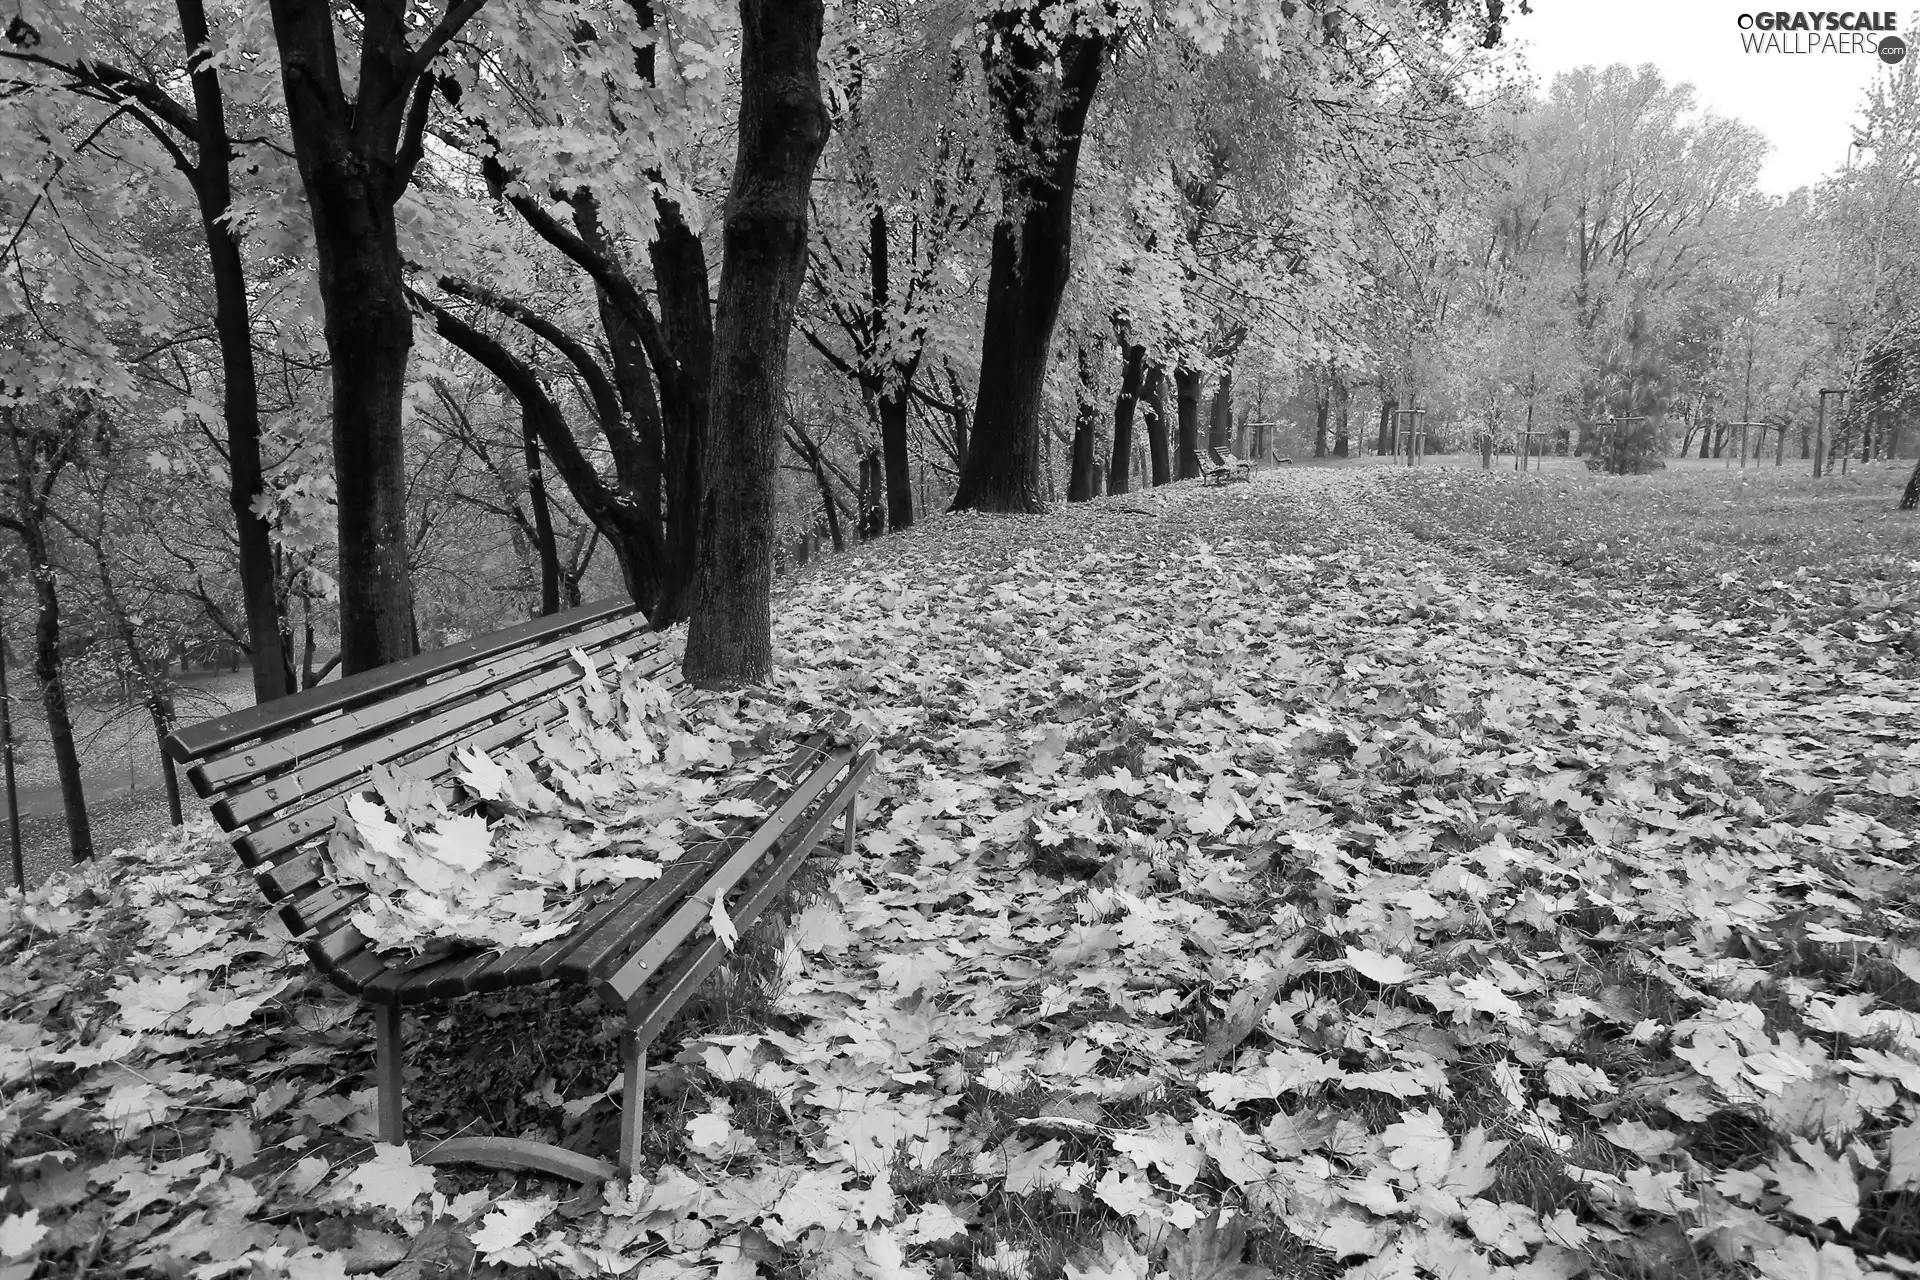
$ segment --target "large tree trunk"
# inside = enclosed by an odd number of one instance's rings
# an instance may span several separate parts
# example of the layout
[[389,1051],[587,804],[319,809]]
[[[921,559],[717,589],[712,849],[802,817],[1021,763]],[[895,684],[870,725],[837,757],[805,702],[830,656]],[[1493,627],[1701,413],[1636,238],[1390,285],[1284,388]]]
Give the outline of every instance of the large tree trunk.
[[1329,446],[1329,424],[1331,404],[1327,390],[1323,386],[1316,401],[1315,430],[1313,449],[1313,457],[1317,459],[1325,458],[1328,454]]
[[1171,463],[1168,426],[1164,392],[1165,377],[1163,367],[1157,363],[1149,367],[1144,378],[1141,397],[1146,402],[1151,484],[1156,487],[1172,482],[1174,475]]
[[[247,622],[249,654],[256,703],[265,703],[295,691],[290,637],[280,604],[268,521],[254,510],[255,498],[264,491],[257,387],[245,277],[239,242],[227,217],[231,200],[230,165],[232,146],[225,126],[223,99],[218,73],[210,58],[195,56],[190,73],[199,135],[197,163],[190,175],[203,225],[214,292],[214,325],[221,355],[230,506],[236,522],[238,569]],[[195,52],[209,47],[209,33],[202,0],[176,0],[182,35],[186,48]]]
[[1230,371],[1222,375],[1212,399],[1208,435],[1208,447],[1226,450],[1232,447],[1232,375]]
[[1201,473],[1197,452],[1199,446],[1198,421],[1201,375],[1198,371],[1178,366],[1175,371],[1177,411],[1176,468],[1179,479],[1184,480],[1198,477]]
[[1900,510],[1913,510],[1920,509],[1920,461],[1916,461],[1915,467],[1906,484],[1898,505]]
[[969,453],[951,509],[1033,513],[1042,509],[1040,415],[1051,337],[1070,267],[1072,205],[1083,126],[1105,62],[1106,36],[1075,31],[1060,37],[1053,57],[1041,32],[1049,13],[1066,9],[1065,0],[1039,0],[990,15],[986,75],[1001,129],[1002,214],[994,229],[979,382]]
[[1094,376],[1091,353],[1082,344],[1076,351],[1078,378],[1075,427],[1072,444],[1067,498],[1069,502],[1088,502],[1096,495],[1095,458],[1097,407],[1093,398]]
[[675,206],[661,204],[655,239],[648,248],[660,299],[661,324],[682,372],[672,396],[662,395],[665,464],[669,493],[666,547],[669,563],[657,627],[687,617],[697,562],[710,431],[716,339],[704,249]]
[[560,559],[546,491],[537,432],[532,413],[522,406],[522,430],[525,465],[535,544],[541,570],[541,615],[550,615],[560,611],[561,585]]
[[409,656],[414,652],[402,406],[412,331],[394,214],[418,156],[418,130],[425,127],[427,86],[418,85],[403,0],[368,0],[360,6],[359,80],[350,99],[341,80],[331,5],[322,0],[269,0],[281,60],[289,127],[314,229],[333,397],[333,453],[337,500],[339,605],[343,674],[352,674]]
[[[881,438],[888,528],[895,531],[910,527],[914,517],[908,441],[908,429],[911,385],[919,359],[917,351],[910,362],[894,363],[892,386],[883,379],[871,389]],[[885,208],[877,203],[869,213],[869,258],[870,296],[873,310],[872,343],[867,353],[868,376],[881,372],[876,350],[890,301],[890,237]]]
[[1387,456],[1394,452],[1395,438],[1394,423],[1398,404],[1397,400],[1390,398],[1383,398],[1381,405],[1376,451],[1376,456]]
[[817,73],[824,0],[741,0],[741,100],[734,172],[724,214],[722,265],[715,332],[713,417],[700,514],[698,553],[683,671],[689,683],[699,688],[732,688],[763,681],[772,671],[770,590],[772,581],[778,424],[785,388],[789,332],[806,264],[807,200],[814,168],[830,127]]
[[1115,495],[1129,492],[1130,478],[1129,474],[1133,444],[1133,423],[1143,378],[1145,347],[1140,344],[1123,344],[1120,388],[1115,403],[1112,460],[1109,472],[1108,491]]
[[904,380],[880,394],[876,400],[880,429],[886,497],[887,528],[896,531],[911,527],[914,518],[908,438],[910,392]]

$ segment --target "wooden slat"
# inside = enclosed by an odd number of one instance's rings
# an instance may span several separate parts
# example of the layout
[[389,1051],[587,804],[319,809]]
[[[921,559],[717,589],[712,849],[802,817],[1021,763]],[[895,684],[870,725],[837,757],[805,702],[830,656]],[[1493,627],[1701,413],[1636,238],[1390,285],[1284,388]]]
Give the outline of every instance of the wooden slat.
[[[442,739],[456,739],[475,726],[483,726],[535,703],[544,702],[579,681],[579,673],[568,667],[556,667],[539,672],[405,726],[376,739],[306,766],[227,793],[211,806],[216,820],[227,830],[252,825],[277,812],[302,804],[310,795],[366,775],[374,766],[389,763]],[[649,634],[625,639],[604,652],[609,655],[626,654],[654,645],[654,638]]]
[[319,881],[324,873],[321,846],[317,845],[297,855],[260,868],[256,873],[256,879],[269,902],[276,902]]
[[332,928],[314,935],[305,942],[309,955],[324,971],[343,964],[351,957],[368,945],[368,941],[348,920],[335,920]]
[[[187,773],[202,798],[233,789],[244,783],[341,750],[436,709],[469,700],[493,686],[545,668],[564,665],[575,647],[594,653],[647,626],[638,616],[604,622],[531,649],[515,650],[474,667],[401,692],[364,707],[305,724],[195,765]],[[658,633],[644,632],[655,645],[659,644]]]
[[[296,814],[274,826],[287,829],[297,847],[300,841],[312,839],[312,847],[289,856],[280,850],[263,864],[256,864],[255,875],[269,901],[274,903],[317,882],[325,872],[318,835],[330,830],[338,818],[337,802],[360,789],[348,782],[302,813],[313,816],[302,822]],[[479,736],[455,742],[427,757],[416,757],[402,762],[400,767],[418,776],[425,768],[442,800],[450,804],[457,799],[451,777],[454,753],[467,744],[495,751],[502,749],[490,740],[497,735],[490,726],[486,740]],[[506,755],[530,765],[537,756],[537,744],[527,741],[506,748]],[[260,856],[255,836],[243,836],[235,843],[243,859]],[[553,712],[535,730],[559,716],[559,703],[554,703]],[[642,674],[651,676],[659,666],[642,663]],[[677,671],[667,683],[670,689],[680,687]],[[657,660],[660,665],[671,661],[663,655]],[[261,836],[273,828],[263,828]],[[305,830],[292,830],[297,825]]]
[[[278,819],[251,832],[234,837],[233,843],[243,862],[252,867],[275,863],[303,844],[329,834],[338,819],[339,805],[347,796],[364,791],[364,779],[351,779],[330,791],[316,796],[306,808]],[[563,710],[557,700],[544,706],[544,712],[536,718],[521,716],[450,741],[424,753],[404,759],[394,766],[435,781],[451,777],[455,753],[465,746],[484,751],[504,750],[525,764],[537,757],[537,746],[530,737],[560,716]]]
[[[561,715],[562,708],[557,698],[532,701],[512,717],[477,727],[469,726],[389,763],[431,781],[451,774],[457,750],[468,746],[484,752],[504,748],[535,733]],[[364,788],[364,778],[358,775],[342,779],[336,786],[308,797],[307,805],[234,839],[234,846],[248,866],[259,866],[311,839],[325,835],[334,825],[338,812],[329,802],[339,800]],[[671,661],[663,656],[657,660],[664,666]]]
[[593,976],[604,981],[596,984],[604,997],[626,1004],[708,915],[713,902],[725,896],[816,802],[857,753],[856,747],[843,747],[830,752],[826,760],[789,795],[778,811],[763,822],[750,839],[738,849],[667,920],[654,928],[647,940],[612,973],[596,971]]
[[619,909],[642,891],[647,881],[631,880],[613,887],[576,919],[569,933],[536,946],[512,949],[497,956],[489,966],[473,978],[471,989],[475,992],[490,992],[549,979],[561,960],[608,915]]
[[579,630],[599,621],[637,612],[630,599],[606,600],[517,625],[329,683],[262,705],[196,724],[170,734],[163,745],[176,762],[188,764],[245,741],[268,736],[289,725],[304,723],[321,715],[376,701],[394,690],[512,649]]
[[[729,839],[701,843],[691,848],[616,913],[604,918],[584,935],[553,970],[555,976],[574,982],[589,982],[630,948],[634,941],[680,900],[715,856],[725,851]],[[817,765],[820,750],[832,741],[830,733],[818,732],[802,740],[782,767],[762,778],[747,795],[762,806]],[[723,824],[731,840],[753,829],[750,820],[740,819]]]
[[[873,761],[870,753],[859,760],[802,829],[785,837],[786,844],[758,878],[752,880],[738,902],[728,908],[739,931],[758,921],[786,887],[800,866],[816,851],[820,837],[854,799]],[[631,1031],[641,1046],[649,1046],[728,953],[718,938],[710,936],[692,946],[665,976],[649,986],[628,1006]]]
[[482,968],[499,953],[494,947],[475,952],[471,951],[440,961],[408,969],[392,969],[367,986],[366,997],[377,1002],[411,1004],[463,994],[467,977]]
[[321,964],[316,959],[316,965],[337,986],[351,994],[360,994],[366,984],[385,971],[385,965],[372,953],[363,949],[339,964]]
[[297,937],[316,931],[323,931],[329,921],[354,907],[368,896],[364,887],[357,885],[329,885],[316,888],[308,893],[286,901],[280,906],[280,915],[290,931]]
[[664,868],[659,878],[643,883],[638,894],[631,897],[615,912],[603,917],[590,931],[583,931],[573,947],[553,969],[553,976],[565,981],[585,983],[592,980],[594,969],[617,959],[642,934],[694,890],[728,846],[725,841],[706,841],[687,849],[679,859]]

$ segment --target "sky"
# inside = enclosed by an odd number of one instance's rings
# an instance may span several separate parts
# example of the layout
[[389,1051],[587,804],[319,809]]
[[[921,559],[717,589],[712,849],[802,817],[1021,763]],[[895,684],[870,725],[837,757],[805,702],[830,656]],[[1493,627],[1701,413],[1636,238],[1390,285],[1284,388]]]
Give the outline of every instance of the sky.
[[[1587,64],[1653,62],[1669,80],[1693,83],[1700,106],[1741,119],[1768,137],[1773,146],[1760,178],[1762,189],[1781,195],[1844,166],[1862,92],[1883,69],[1878,57],[1870,53],[1750,53],[1743,47],[1739,19],[1766,0],[1529,0],[1531,14],[1517,14],[1518,5],[1509,0],[1510,36],[1526,48],[1528,64],[1545,89],[1554,73]],[[1873,12],[1896,11],[1906,26],[1911,10],[1887,0],[1873,0]],[[1844,0],[1818,0],[1804,5],[1809,13],[1840,7]]]

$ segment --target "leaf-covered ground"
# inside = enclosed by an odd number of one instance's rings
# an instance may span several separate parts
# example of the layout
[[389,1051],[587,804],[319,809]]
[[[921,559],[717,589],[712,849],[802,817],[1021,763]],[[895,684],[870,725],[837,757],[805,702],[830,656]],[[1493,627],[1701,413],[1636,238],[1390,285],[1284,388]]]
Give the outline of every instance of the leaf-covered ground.
[[[1688,605],[1554,564],[1453,507],[1512,499],[1521,478],[1305,469],[1218,491],[1187,485],[1028,519],[945,519],[814,571],[779,606],[788,690],[859,706],[885,751],[858,857],[826,866],[781,941],[762,939],[659,1054],[639,1180],[592,1188],[414,1165],[370,1140],[370,1029],[353,1002],[314,985],[206,828],[185,831],[6,908],[0,972],[0,1280],[74,1274],[445,1276],[510,1272],[745,1277],[1256,1280],[1266,1277],[1859,1276],[1920,1274],[1920,1068],[1920,908],[1911,869],[1920,760],[1913,664],[1888,634],[1912,616],[1882,609],[1866,636],[1805,612],[1722,608],[1742,593],[1702,589]],[[423,1132],[524,1132],[603,1150],[612,1137],[615,1020],[567,988],[463,1003],[413,1019],[412,1120]]]

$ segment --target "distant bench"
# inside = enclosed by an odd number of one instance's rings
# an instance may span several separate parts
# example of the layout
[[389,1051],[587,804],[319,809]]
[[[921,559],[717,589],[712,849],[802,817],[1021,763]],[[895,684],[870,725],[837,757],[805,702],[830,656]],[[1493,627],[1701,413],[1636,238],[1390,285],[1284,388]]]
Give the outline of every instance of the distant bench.
[[420,1161],[537,1169],[584,1181],[630,1172],[637,1152],[648,1046],[726,954],[717,937],[693,937],[719,899],[741,930],[767,910],[836,819],[843,818],[845,849],[851,854],[858,822],[858,792],[875,756],[841,714],[800,740],[785,763],[743,793],[771,814],[758,822],[732,817],[715,823],[727,836],[691,847],[656,879],[588,888],[591,903],[565,936],[534,946],[482,951],[412,967],[389,967],[348,918],[367,890],[331,880],[324,845],[347,798],[367,789],[370,770],[382,764],[431,782],[448,802],[463,794],[454,776],[460,747],[507,753],[530,765],[539,757],[534,735],[565,713],[558,696],[584,674],[569,652],[580,648],[600,663],[622,656],[674,688],[681,679],[643,616],[628,602],[604,602],[529,622],[177,731],[164,743],[231,838],[237,853],[319,972],[375,1009],[380,1140],[404,1143],[401,1016],[403,1006],[555,980],[587,985],[625,1013],[623,1114],[618,1166],[546,1143],[494,1137],[452,1139],[427,1148]]
[[1191,451],[1200,471],[1204,484],[1208,486],[1225,484],[1235,480],[1251,480],[1251,463],[1238,459],[1224,449],[1215,448],[1204,452],[1197,450]]

